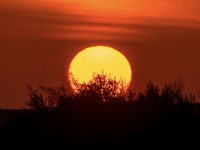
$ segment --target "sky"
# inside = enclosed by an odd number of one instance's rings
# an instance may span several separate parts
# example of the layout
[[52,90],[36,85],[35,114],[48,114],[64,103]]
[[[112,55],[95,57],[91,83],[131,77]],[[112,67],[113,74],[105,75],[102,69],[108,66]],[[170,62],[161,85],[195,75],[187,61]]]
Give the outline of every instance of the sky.
[[150,79],[155,83],[171,82],[175,78],[182,78],[185,84],[185,91],[191,91],[196,94],[200,88],[200,15],[200,1],[198,0],[133,0],[99,0],[95,1],[89,0],[16,0],[8,0],[6,1],[0,1],[0,78],[0,108],[6,108],[15,109],[25,105],[24,101],[29,100],[27,85],[31,85],[36,90],[39,85],[48,86],[60,86],[64,79],[64,72],[60,65],[66,66],[69,65],[75,55],[82,50],[88,47],[100,45],[105,46],[109,46],[119,51],[129,60],[133,74],[132,78],[135,85],[142,86]]

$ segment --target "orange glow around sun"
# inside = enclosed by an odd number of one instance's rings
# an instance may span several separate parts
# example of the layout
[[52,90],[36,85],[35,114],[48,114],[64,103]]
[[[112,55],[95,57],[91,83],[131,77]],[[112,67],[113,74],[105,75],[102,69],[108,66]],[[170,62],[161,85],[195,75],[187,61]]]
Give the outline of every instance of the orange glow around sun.
[[77,54],[72,61],[70,65],[69,71],[71,72],[78,81],[78,83],[88,83],[90,79],[91,80],[94,73],[101,74],[103,70],[108,76],[110,74],[112,78],[116,77],[116,80],[119,81],[121,80],[127,82],[125,83],[126,85],[124,86],[128,86],[131,80],[132,74],[131,67],[128,61],[123,54],[122,54],[116,50],[110,47],[102,46],[93,46],[95,47],[90,47],[85,49]]

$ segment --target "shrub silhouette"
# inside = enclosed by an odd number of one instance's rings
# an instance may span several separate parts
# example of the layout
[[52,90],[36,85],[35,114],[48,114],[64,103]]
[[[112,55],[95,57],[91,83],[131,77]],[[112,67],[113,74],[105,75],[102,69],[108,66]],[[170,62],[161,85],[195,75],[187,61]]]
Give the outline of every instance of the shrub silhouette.
[[43,98],[42,94],[37,91],[39,90],[33,90],[33,89],[29,84],[27,87],[29,91],[30,100],[29,101],[25,101],[25,104],[31,108],[29,109],[43,110],[47,108],[46,104],[46,100]]
[[[60,104],[62,99],[71,99],[69,98],[74,96],[73,95],[68,86],[67,88],[62,85],[59,87],[54,87],[56,86],[51,87],[39,86],[39,90],[33,90],[33,89],[29,84],[27,87],[29,91],[29,94],[28,94],[30,97],[29,101],[25,101],[25,105],[30,109],[40,110],[51,109],[56,107]],[[24,106],[23,108],[25,108]]]
[[184,87],[183,80],[181,79],[176,79],[171,83],[167,83],[165,82],[163,87],[161,88],[159,88],[159,86],[154,84],[150,79],[145,88],[140,90],[137,95],[137,99],[135,100],[142,101],[153,103],[161,103],[167,105],[173,105],[190,104],[194,104],[195,102],[195,95],[190,93],[189,96],[186,94],[184,94]]
[[146,85],[146,88],[145,89],[141,89],[138,93],[137,98],[137,100],[147,102],[155,103],[159,102],[160,98],[160,90],[158,86],[158,85],[153,84],[150,80],[149,81]]
[[98,74],[94,73],[91,80],[87,83],[78,83],[76,79],[71,76],[71,81],[74,86],[74,89],[68,86],[70,85],[66,86],[62,85],[61,87],[49,87],[39,86],[41,92],[38,91],[40,90],[33,90],[33,88],[29,85],[27,86],[29,91],[30,100],[25,102],[26,106],[27,106],[31,109],[40,110],[50,109],[54,108],[58,106],[65,101],[64,103],[75,100],[80,100],[93,102],[98,101],[105,102],[115,100],[124,100],[126,91],[125,82],[121,80],[117,82],[116,78],[112,79],[109,75],[104,74],[102,70],[102,74]]
[[[77,84],[78,88],[76,93],[65,87],[44,87],[40,86],[40,90],[45,93],[40,95],[39,90],[34,90],[29,87],[30,96],[31,98],[28,104],[33,110],[26,110],[25,113],[19,115],[6,125],[4,130],[0,134],[5,137],[2,142],[11,147],[24,149],[28,147],[48,149],[56,148],[57,149],[140,149],[159,148],[164,145],[168,148],[181,148],[186,146],[181,143],[191,146],[199,132],[198,131],[200,123],[199,117],[194,113],[192,107],[195,100],[195,95],[184,95],[182,80],[176,80],[168,85],[166,82],[162,88],[150,81],[146,85],[146,87],[138,92],[128,88],[127,92],[133,92],[126,97],[124,92],[120,93],[116,87],[121,83],[113,80],[103,74],[94,74],[93,80],[86,84]],[[37,109],[46,111],[35,111]],[[127,97],[129,101],[124,101]],[[20,138],[16,135],[22,135]]]
[[112,79],[109,75],[104,74],[103,70],[102,73],[103,74],[98,74],[94,73],[92,79],[87,83],[78,83],[77,80],[72,80],[72,84],[76,87],[74,88],[76,92],[75,95],[77,97],[88,97],[86,96],[95,97],[100,97],[96,99],[106,102],[118,99],[124,99],[125,94],[126,92],[126,88],[124,87],[125,83],[123,80],[117,81],[116,78]]
[[67,103],[73,101],[94,102],[98,101],[98,102],[121,101],[137,101],[154,104],[158,103],[162,103],[164,105],[172,105],[191,104],[195,103],[195,94],[184,94],[184,85],[182,79],[176,79],[171,83],[167,83],[165,82],[163,87],[159,89],[159,86],[154,84],[150,79],[145,88],[138,91],[134,89],[128,88],[124,86],[125,82],[121,80],[117,82],[116,78],[112,78],[108,75],[106,75],[102,70],[102,74],[98,74],[94,73],[92,79],[87,83],[80,83],[72,76],[70,77],[74,89],[71,88],[70,83],[66,86],[63,85],[59,87],[49,87],[39,86],[41,92],[38,90],[34,90],[30,85],[26,86],[28,87],[30,99],[24,103],[31,109],[40,110],[50,109],[54,108],[58,106],[62,103]]

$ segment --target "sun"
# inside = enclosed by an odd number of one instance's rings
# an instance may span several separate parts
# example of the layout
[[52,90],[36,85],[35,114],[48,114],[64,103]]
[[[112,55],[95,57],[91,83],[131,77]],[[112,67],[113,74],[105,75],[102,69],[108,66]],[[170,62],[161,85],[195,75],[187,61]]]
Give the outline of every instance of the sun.
[[[121,80],[125,82],[125,87],[129,87],[128,86],[131,80],[132,74],[131,66],[125,56],[118,51],[110,47],[104,46],[94,46],[85,49],[80,52],[75,56],[70,64],[69,71],[69,72],[73,74],[74,78],[76,78],[78,83],[87,83],[91,80],[94,73],[101,74],[103,70],[107,75],[111,74],[110,75],[114,80],[114,76],[118,82],[119,81]],[[72,89],[74,87],[73,83],[71,82]]]

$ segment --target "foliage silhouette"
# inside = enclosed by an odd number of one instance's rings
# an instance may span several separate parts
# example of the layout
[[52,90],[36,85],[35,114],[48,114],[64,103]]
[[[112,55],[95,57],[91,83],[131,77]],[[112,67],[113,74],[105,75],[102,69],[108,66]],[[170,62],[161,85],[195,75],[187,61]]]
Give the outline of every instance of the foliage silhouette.
[[[133,88],[133,83],[127,88],[122,80],[117,81],[104,73],[100,74],[93,74],[93,78],[87,83],[80,84],[68,71],[67,81],[69,76],[71,77],[71,84],[73,84],[74,91],[69,83],[60,87],[49,87],[39,86],[39,90],[34,90],[28,85],[30,99],[25,103],[30,110],[25,110],[25,112],[16,116],[13,120],[6,125],[1,133],[6,137],[2,140],[8,145],[15,148],[25,149],[30,146],[34,149],[39,147],[42,149],[50,149],[54,148],[59,149],[145,149],[150,148],[159,149],[164,145],[168,148],[184,148],[188,145],[191,149],[196,136],[200,133],[198,129],[200,124],[200,114],[193,110],[200,108],[195,106],[195,95],[192,94],[188,95],[184,93],[184,87],[183,80],[179,79],[175,79],[172,83],[166,83],[161,87],[149,80],[145,87],[138,90]],[[20,134],[23,138],[16,138]],[[178,144],[183,142],[185,145]]]
[[[116,77],[112,78],[110,77],[112,76],[106,75],[102,70],[102,74],[98,74],[94,73],[91,80],[87,83],[78,83],[78,81],[73,78],[72,79],[71,81],[74,86],[75,94],[76,97],[89,96],[93,97],[94,96],[100,97],[101,99],[101,101],[107,102],[108,101],[119,99],[124,99],[125,94],[126,92],[125,81],[122,80],[118,81],[117,82]],[[100,100],[99,98],[98,99]]]
[[71,77],[71,84],[72,82],[74,90],[71,87],[63,85],[59,87],[49,87],[39,86],[41,92],[38,90],[33,90],[31,86],[28,85],[30,99],[24,103],[31,109],[39,110],[52,109],[62,104],[74,101],[91,102],[99,102],[120,101],[137,101],[149,103],[154,104],[161,103],[165,105],[172,105],[191,104],[195,104],[195,94],[184,94],[184,85],[182,79],[176,79],[171,83],[167,83],[165,82],[163,87],[159,89],[159,86],[154,84],[150,79],[149,81],[144,89],[137,90],[133,88],[128,88],[124,86],[125,82],[121,80],[116,82],[116,78],[113,79],[102,71],[102,74],[98,74],[94,73],[93,78],[87,83],[79,83],[75,78]]
[[26,86],[28,87],[30,99],[24,103],[31,109],[41,110],[50,109],[57,107],[62,101],[63,100],[67,101],[67,102],[79,99],[84,99],[84,101],[90,101],[88,100],[95,101],[105,101],[103,102],[114,100],[124,100],[125,95],[126,91],[125,82],[121,80],[117,82],[116,78],[112,79],[109,75],[106,75],[102,70],[102,74],[98,74],[94,73],[91,80],[87,83],[78,83],[78,82],[74,77],[70,76],[71,80],[71,82],[74,86],[74,89],[71,89],[69,86],[67,87],[63,85],[60,87],[49,87],[39,86],[41,92],[38,91],[40,90],[33,90],[31,86],[30,85]]
[[29,101],[25,101],[25,104],[31,108],[31,109],[42,110],[46,109],[46,101],[43,97],[41,93],[38,92],[38,90],[33,90],[33,89],[29,84],[27,87],[29,91],[30,100]]
[[152,103],[162,103],[166,105],[179,105],[188,103],[189,104],[193,104],[196,102],[195,99],[195,95],[191,93],[190,92],[189,96],[186,94],[184,94],[184,87],[183,80],[181,79],[176,79],[171,83],[167,83],[165,82],[163,87],[161,88],[159,88],[159,86],[154,84],[151,80],[146,84],[146,88],[139,91],[137,95],[137,100],[140,101],[144,101]]
[[[1,132],[2,137],[3,135],[2,143],[7,145],[8,149],[13,148],[26,149],[30,147],[40,149],[50,149],[54,148],[59,149],[150,149],[148,148],[160,149],[163,145],[167,148],[186,148],[188,145],[191,150],[194,145],[196,137],[199,133],[200,118],[193,110],[195,103],[195,95],[184,95],[183,84],[182,80],[176,80],[168,85],[166,82],[162,88],[150,81],[147,84],[145,88],[139,91],[132,89],[127,89],[128,95],[124,93],[120,94],[114,87],[121,83],[106,78],[105,74],[101,75],[94,74],[94,80],[88,84],[76,85],[83,88],[78,88],[76,93],[65,87],[39,87],[44,94],[39,93],[39,91],[29,88],[31,100],[29,104],[33,110],[25,110],[24,113],[17,115],[12,121],[7,124]],[[37,109],[44,110],[45,111],[37,111]],[[17,135],[21,135],[20,139]]]

